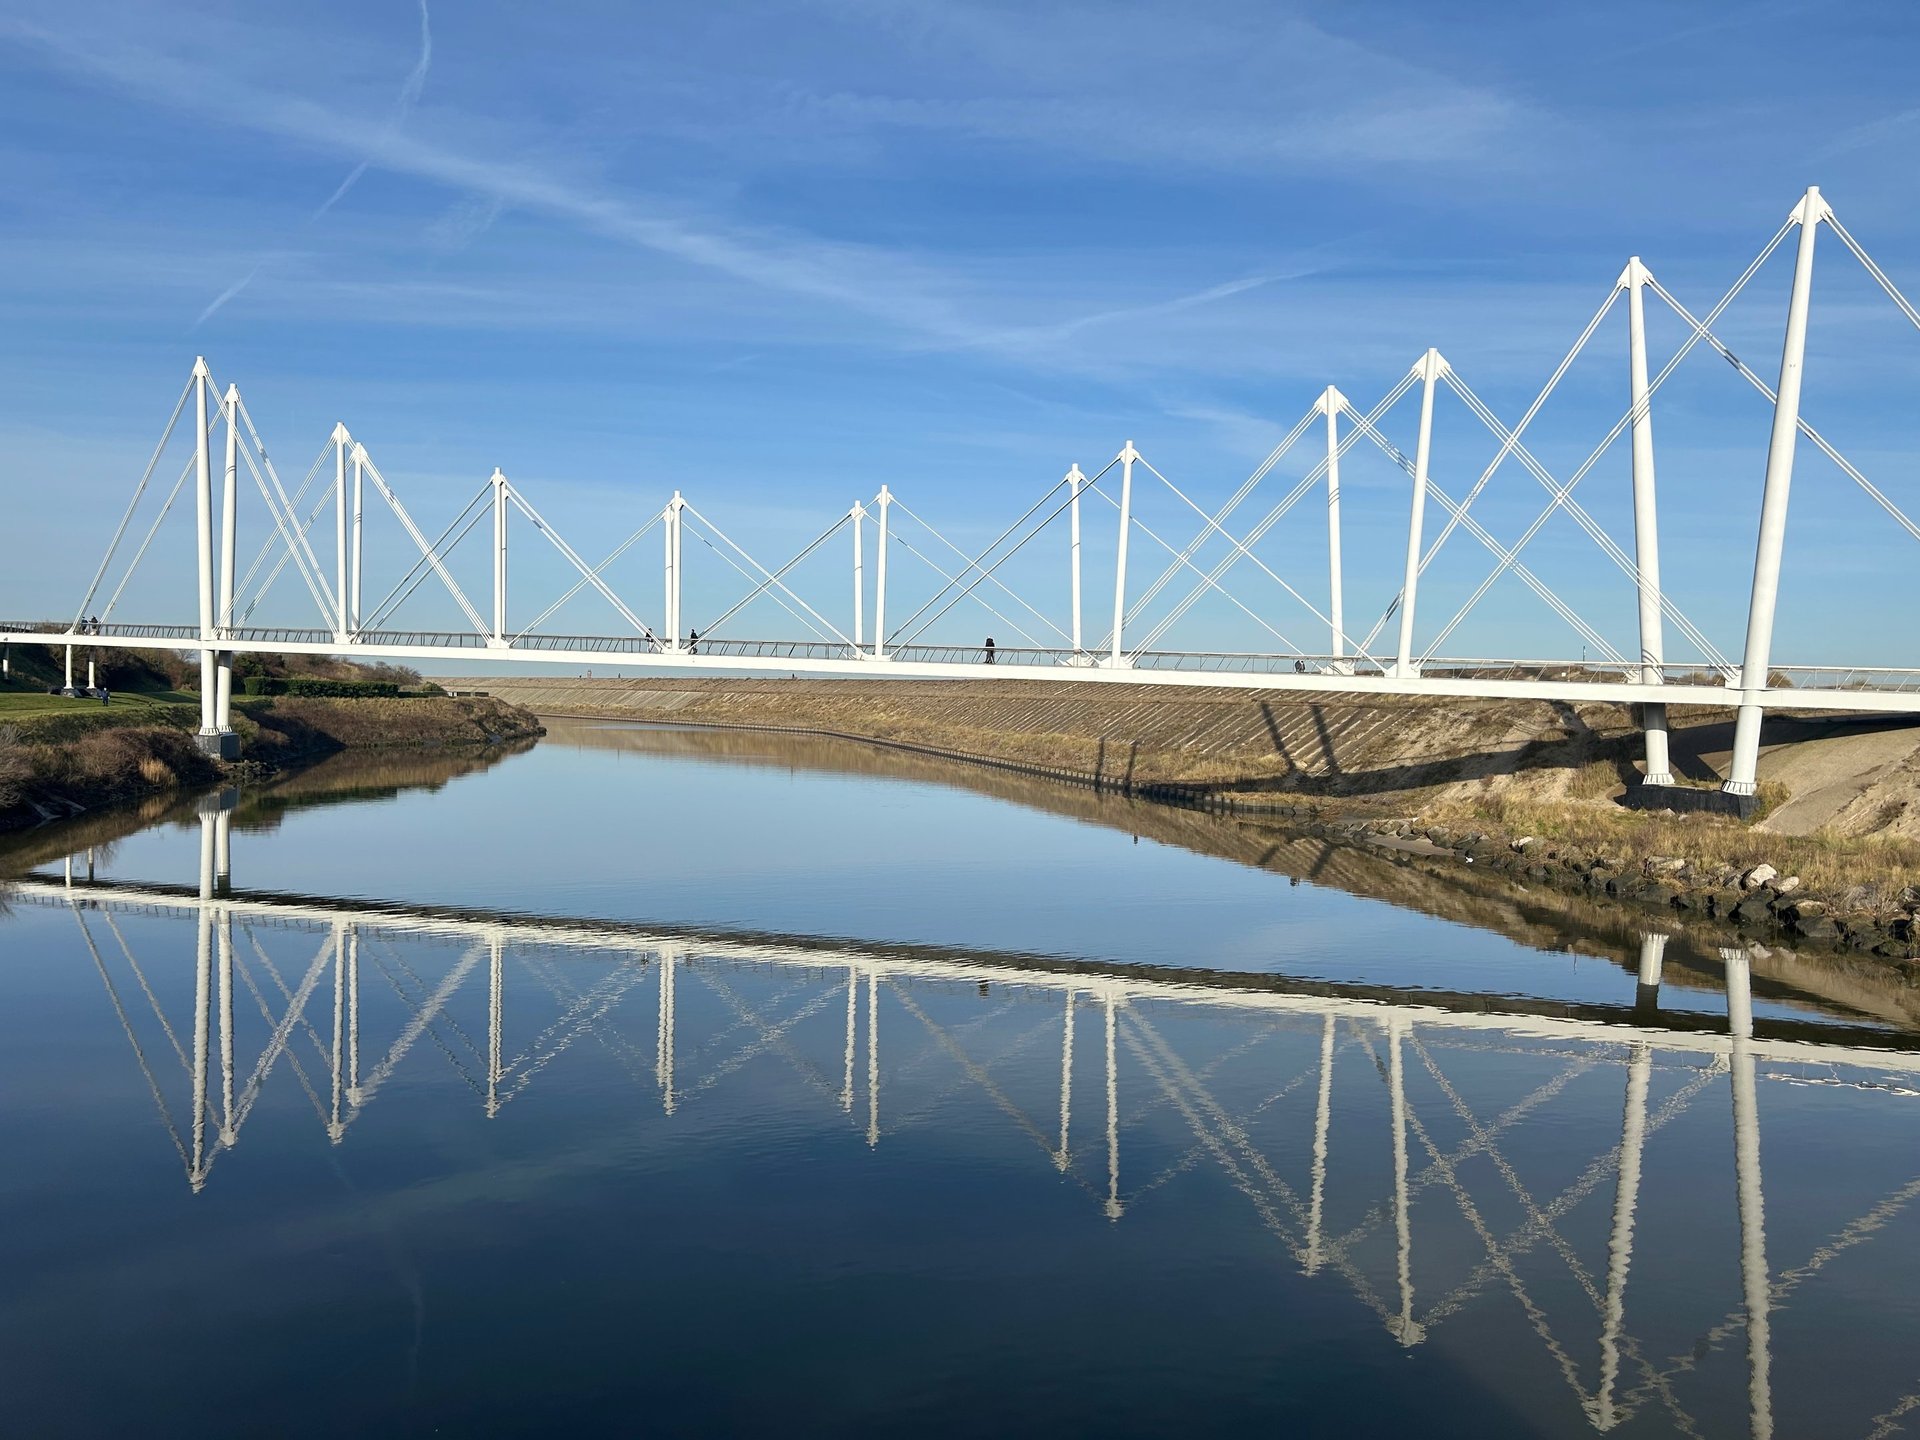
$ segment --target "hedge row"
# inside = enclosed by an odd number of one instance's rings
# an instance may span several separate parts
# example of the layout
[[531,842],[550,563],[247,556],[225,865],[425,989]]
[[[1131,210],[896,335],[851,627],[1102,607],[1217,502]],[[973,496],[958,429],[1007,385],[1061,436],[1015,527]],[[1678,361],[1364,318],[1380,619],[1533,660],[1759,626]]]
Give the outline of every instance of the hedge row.
[[402,694],[400,685],[392,682],[346,681],[298,676],[282,679],[260,676],[249,676],[242,681],[244,694],[251,696],[267,696],[284,695],[299,697],[338,698],[398,698]]

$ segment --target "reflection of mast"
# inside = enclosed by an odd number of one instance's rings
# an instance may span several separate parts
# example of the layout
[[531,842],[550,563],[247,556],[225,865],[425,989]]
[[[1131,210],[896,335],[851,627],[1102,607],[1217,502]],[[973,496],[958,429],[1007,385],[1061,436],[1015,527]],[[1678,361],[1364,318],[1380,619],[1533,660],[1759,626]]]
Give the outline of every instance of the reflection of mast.
[[1771,1289],[1765,1251],[1764,1213],[1753,1043],[1750,958],[1744,948],[1721,948],[1726,965],[1729,1026],[1732,1037],[1731,1068],[1742,1273],[1748,1335],[1750,1422],[1753,1440],[1768,1440],[1773,1430],[1770,1387],[1770,1321]]
[[489,996],[489,1036],[487,1112],[489,1119],[497,1115],[499,1106],[498,1087],[502,1071],[503,987],[503,970],[504,948],[502,939],[496,935],[490,940]]
[[1119,1168],[1118,1145],[1119,1134],[1116,1051],[1116,1019],[1114,997],[1110,989],[1104,996],[1107,1120],[1107,1139],[1109,1186],[1106,1212],[1110,1220],[1117,1220],[1122,1212],[1119,1196]]
[[1320,1260],[1321,1226],[1329,1140],[1331,1079],[1335,1037],[1335,1018],[1330,1014],[1324,1019],[1321,1046],[1321,1068],[1317,1101],[1307,1248],[1305,1260],[1306,1274],[1316,1273]]
[[232,810],[224,809],[214,816],[215,848],[214,877],[214,893],[224,896],[231,893],[232,854],[231,843]]
[[350,923],[348,927],[347,976],[348,1043],[347,1061],[348,1069],[348,1098],[356,1107],[361,1103],[359,1055],[359,989],[358,984],[359,926]]
[[841,1095],[841,1107],[846,1113],[851,1114],[854,1088],[858,1006],[857,967],[848,965],[843,1085]]
[[331,1083],[329,1135],[333,1143],[339,1144],[344,1134],[341,1115],[344,1083],[343,1048],[345,1005],[345,970],[347,962],[347,943],[341,932],[343,922],[337,922],[334,939],[333,1014],[331,1057]]
[[664,1112],[671,1115],[675,1108],[674,1079],[675,999],[674,991],[677,955],[674,949],[663,947],[659,959],[659,1001],[656,1049],[656,1080],[661,1089]]
[[1393,1144],[1398,1277],[1401,1296],[1401,1312],[1394,1323],[1397,1337],[1404,1346],[1416,1345],[1423,1337],[1423,1329],[1413,1320],[1413,1293],[1411,1275],[1411,1242],[1406,1131],[1406,1112],[1402,1044],[1409,1023],[1401,1015],[1389,1019],[1389,1081]]
[[1643,932],[1640,938],[1640,957],[1635,1002],[1636,1019],[1647,1020],[1657,1014],[1659,991],[1662,981],[1664,951],[1669,939],[1668,934],[1656,932]]
[[1070,1165],[1069,1130],[1073,1051],[1075,994],[1070,986],[1066,992],[1062,1056],[1060,1116],[1060,1137],[1055,1166],[1064,1173]]
[[[189,1173],[191,1187],[197,1193],[205,1183],[205,1143],[211,965],[212,961],[212,910],[203,905],[197,912],[197,941],[193,1062],[192,1149]],[[210,877],[212,831],[203,818],[203,852],[209,863],[203,874]]]
[[877,970],[868,970],[868,999],[867,1051],[868,1067],[867,1083],[869,1103],[868,1144],[876,1148],[879,1136],[879,1067],[877,1045]]
[[[1652,1054],[1649,1044],[1635,1041],[1630,1056],[1611,1237],[1603,1335],[1601,1341],[1601,1383],[1590,1414],[1597,1429],[1610,1430],[1618,1421],[1613,1394],[1619,1373],[1619,1340],[1624,1316],[1624,1294],[1630,1263],[1647,1119],[1647,1110]],[[1656,938],[1664,945],[1665,936],[1643,936],[1643,977],[1645,972],[1645,943]],[[1657,969],[1659,961],[1656,949],[1653,962]]]
[[223,1145],[231,1148],[237,1140],[234,1097],[233,931],[231,913],[223,907],[218,915],[218,994],[222,1081],[222,1106],[221,1137]]

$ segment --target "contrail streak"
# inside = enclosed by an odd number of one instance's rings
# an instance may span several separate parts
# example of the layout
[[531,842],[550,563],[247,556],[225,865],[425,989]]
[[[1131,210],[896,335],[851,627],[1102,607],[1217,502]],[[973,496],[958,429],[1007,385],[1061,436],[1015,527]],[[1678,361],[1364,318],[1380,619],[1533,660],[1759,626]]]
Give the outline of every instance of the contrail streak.
[[[421,39],[418,59],[403,84],[397,98],[393,116],[382,139],[368,156],[357,163],[338,186],[307,219],[303,228],[310,227],[326,215],[356,185],[384,149],[387,141],[399,132],[421,95],[431,66],[432,50],[430,18],[427,0],[419,0]],[[261,260],[244,276],[216,297],[200,314],[189,328],[197,328],[248,288],[268,262]]]

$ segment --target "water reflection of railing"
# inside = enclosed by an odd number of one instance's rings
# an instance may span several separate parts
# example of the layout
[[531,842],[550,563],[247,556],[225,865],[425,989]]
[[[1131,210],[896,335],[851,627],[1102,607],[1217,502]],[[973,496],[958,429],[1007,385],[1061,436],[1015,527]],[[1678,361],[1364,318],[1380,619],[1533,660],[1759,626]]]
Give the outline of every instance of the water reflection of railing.
[[[291,1069],[336,1144],[422,1044],[438,1048],[492,1118],[589,1035],[674,1115],[757,1055],[780,1056],[873,1146],[923,1118],[882,1108],[881,1008],[916,1025],[927,1055],[944,1056],[1113,1222],[1179,1172],[1210,1160],[1303,1273],[1333,1272],[1402,1346],[1418,1346],[1487,1290],[1511,1293],[1593,1428],[1607,1432],[1653,1405],[1696,1434],[1672,1383],[1740,1329],[1747,1331],[1751,1434],[1772,1434],[1771,1317],[1832,1258],[1866,1239],[1920,1193],[1920,1178],[1862,1213],[1777,1284],[1766,1258],[1758,1083],[1850,1061],[1914,1075],[1920,1055],[1817,1045],[1756,1035],[1748,951],[1726,950],[1727,1016],[1722,1030],[1657,1032],[1581,1019],[1193,983],[1134,973],[1048,970],[1029,957],[988,957],[776,937],[671,934],[639,927],[233,893],[227,816],[203,815],[198,892],[98,881],[84,857],[13,888],[20,901],[70,910],[194,1190],[238,1139],[275,1070]],[[1724,1078],[1731,1096],[1742,1302],[1690,1352],[1656,1363],[1625,1323],[1645,1145]],[[1164,1031],[1169,1013],[1256,1015],[1317,1031],[1316,1060],[1271,1097],[1313,1093],[1311,1165],[1304,1188],[1286,1178],[1250,1136],[1255,1114],[1237,1113],[1216,1095],[1212,1067],[1182,1057]],[[967,1034],[933,1015],[933,996],[987,986],[1033,998],[1052,994],[1060,1052],[1058,1117],[1033,1118],[969,1049]],[[1618,1065],[1623,1096],[1618,1137],[1555,1197],[1534,1197],[1501,1149],[1512,1129],[1584,1070]],[[1441,1064],[1450,1043],[1564,1059],[1564,1068],[1492,1120],[1480,1118]],[[1599,1327],[1597,1383],[1589,1385],[1520,1277],[1519,1261],[1547,1250],[1559,1256],[1592,1304]],[[1450,1196],[1486,1252],[1466,1278],[1435,1298],[1416,1291],[1416,1202],[1431,1190]],[[129,914],[192,920],[196,934],[191,1027],[176,1027],[121,923]],[[1383,1143],[1391,1158],[1391,1191],[1344,1230],[1328,1223],[1330,1164]],[[1386,1092],[1385,1140],[1335,1133],[1336,1057],[1360,1057]],[[1175,1115],[1192,1137],[1188,1151],[1132,1188],[1123,1186],[1122,1137],[1152,1110]],[[705,1068],[684,1054],[678,991],[693,976],[746,1042]],[[1613,1197],[1605,1273],[1590,1272],[1560,1230],[1563,1218],[1612,1179]],[[509,966],[553,993],[559,1015],[515,1050],[507,1045]],[[802,1020],[845,1012],[840,1073],[826,1073],[791,1044]],[[1477,1158],[1489,1161],[1525,1218],[1504,1236],[1461,1173]],[[177,1115],[134,1017],[143,999],[191,1091],[187,1116]],[[380,1044],[363,1028],[362,986],[378,974],[399,998],[406,1019]],[[1076,1036],[1103,1081],[1091,1141],[1076,1142]],[[1644,937],[1634,1005],[1643,1017],[1657,1014],[1665,935]],[[1466,1133],[1454,1144],[1408,1097],[1413,1075],[1429,1077]],[[437,977],[416,973],[394,942],[440,938],[464,947]],[[774,1014],[738,993],[738,978],[775,971],[794,981],[784,1013]],[[650,988],[656,1030],[650,1051],[613,1020],[617,1006]],[[318,937],[303,972],[283,972],[259,935]],[[236,1051],[235,1006],[251,1001],[268,1036],[248,1065]],[[487,992],[485,1045],[459,1026],[451,1002],[482,984]],[[585,986],[550,963],[553,950],[609,961]],[[1362,1247],[1391,1233],[1393,1266],[1384,1286],[1362,1261]],[[1149,1084],[1153,1100],[1123,1112],[1123,1071]],[[1679,1083],[1655,1106],[1652,1079],[1664,1068]]]

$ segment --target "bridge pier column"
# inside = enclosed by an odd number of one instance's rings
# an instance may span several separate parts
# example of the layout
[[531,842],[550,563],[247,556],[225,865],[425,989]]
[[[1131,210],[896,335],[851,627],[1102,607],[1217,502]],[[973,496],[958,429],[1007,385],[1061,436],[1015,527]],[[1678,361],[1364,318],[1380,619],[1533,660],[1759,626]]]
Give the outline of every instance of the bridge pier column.
[[853,571],[852,640],[856,653],[864,646],[864,576],[863,505],[857,502],[850,508],[853,554]]
[[197,562],[197,599],[200,639],[200,697],[201,719],[199,732],[204,749],[208,738],[217,735],[216,694],[217,688],[216,653],[210,644],[215,622],[213,551],[213,505],[209,432],[209,398],[210,376],[204,357],[198,357],[193,370],[196,424],[195,453]]
[[[214,643],[217,627],[215,556],[214,552],[215,524],[210,446],[211,376],[203,356],[198,358],[194,370],[196,431],[195,450],[195,487],[197,534],[197,592],[200,639],[199,655],[201,720],[197,740],[202,751],[223,759],[238,758],[237,737],[223,725],[220,703],[220,651]],[[233,455],[237,447],[233,431],[238,394],[230,389],[227,405],[229,423],[228,450]]]
[[506,629],[508,534],[508,501],[506,477],[497,466],[491,478],[494,534],[493,551],[493,624],[492,645],[503,648],[507,644]]
[[1124,653],[1123,636],[1126,588],[1126,573],[1131,523],[1133,465],[1138,453],[1129,439],[1121,452],[1122,480],[1116,562],[1115,596],[1111,651],[1108,663],[1112,668],[1124,668],[1129,664]]
[[362,621],[362,564],[363,556],[365,452],[356,443],[352,451],[352,467],[349,571],[348,576],[348,629],[350,637],[357,640]]
[[1066,476],[1070,491],[1070,550],[1071,644],[1076,656],[1083,651],[1082,607],[1081,526],[1080,497],[1086,479],[1076,461]]
[[1831,214],[1816,187],[1809,189],[1793,216],[1801,226],[1768,454],[1740,688],[1741,694],[1729,775],[1722,790],[1736,796],[1753,796],[1757,790],[1757,765],[1790,490],[1797,437],[1816,232],[1819,222]]
[[1395,678],[1416,679],[1420,672],[1412,657],[1418,581],[1421,566],[1424,512],[1428,480],[1435,386],[1446,365],[1437,350],[1429,349],[1419,363],[1422,385],[1422,400],[1417,442],[1406,560],[1401,598],[1401,610],[1396,660],[1389,674]]
[[[222,636],[230,641],[234,623],[238,487],[238,415],[239,397],[237,386],[230,385],[224,403],[226,422],[226,444],[216,622]],[[232,651],[223,651],[216,658],[215,730],[223,737],[231,734],[234,657]],[[228,743],[223,738],[221,754],[225,758]]]
[[[1652,441],[1643,293],[1650,276],[1638,256],[1631,257],[1619,283],[1628,291],[1631,412],[1632,479],[1642,683],[1657,686],[1665,677],[1654,458]],[[1641,705],[1646,767],[1642,784],[1669,787],[1673,782],[1668,751],[1667,709],[1663,703]]]
[[1331,651],[1335,673],[1351,673],[1343,661],[1346,649],[1343,616],[1343,593],[1339,458],[1337,416],[1346,398],[1330,384],[1319,401],[1326,418],[1328,520]]
[[886,659],[885,649],[886,641],[885,615],[888,566],[889,515],[892,498],[889,488],[883,483],[877,497],[876,588],[874,611],[874,632],[871,659],[878,661]]

